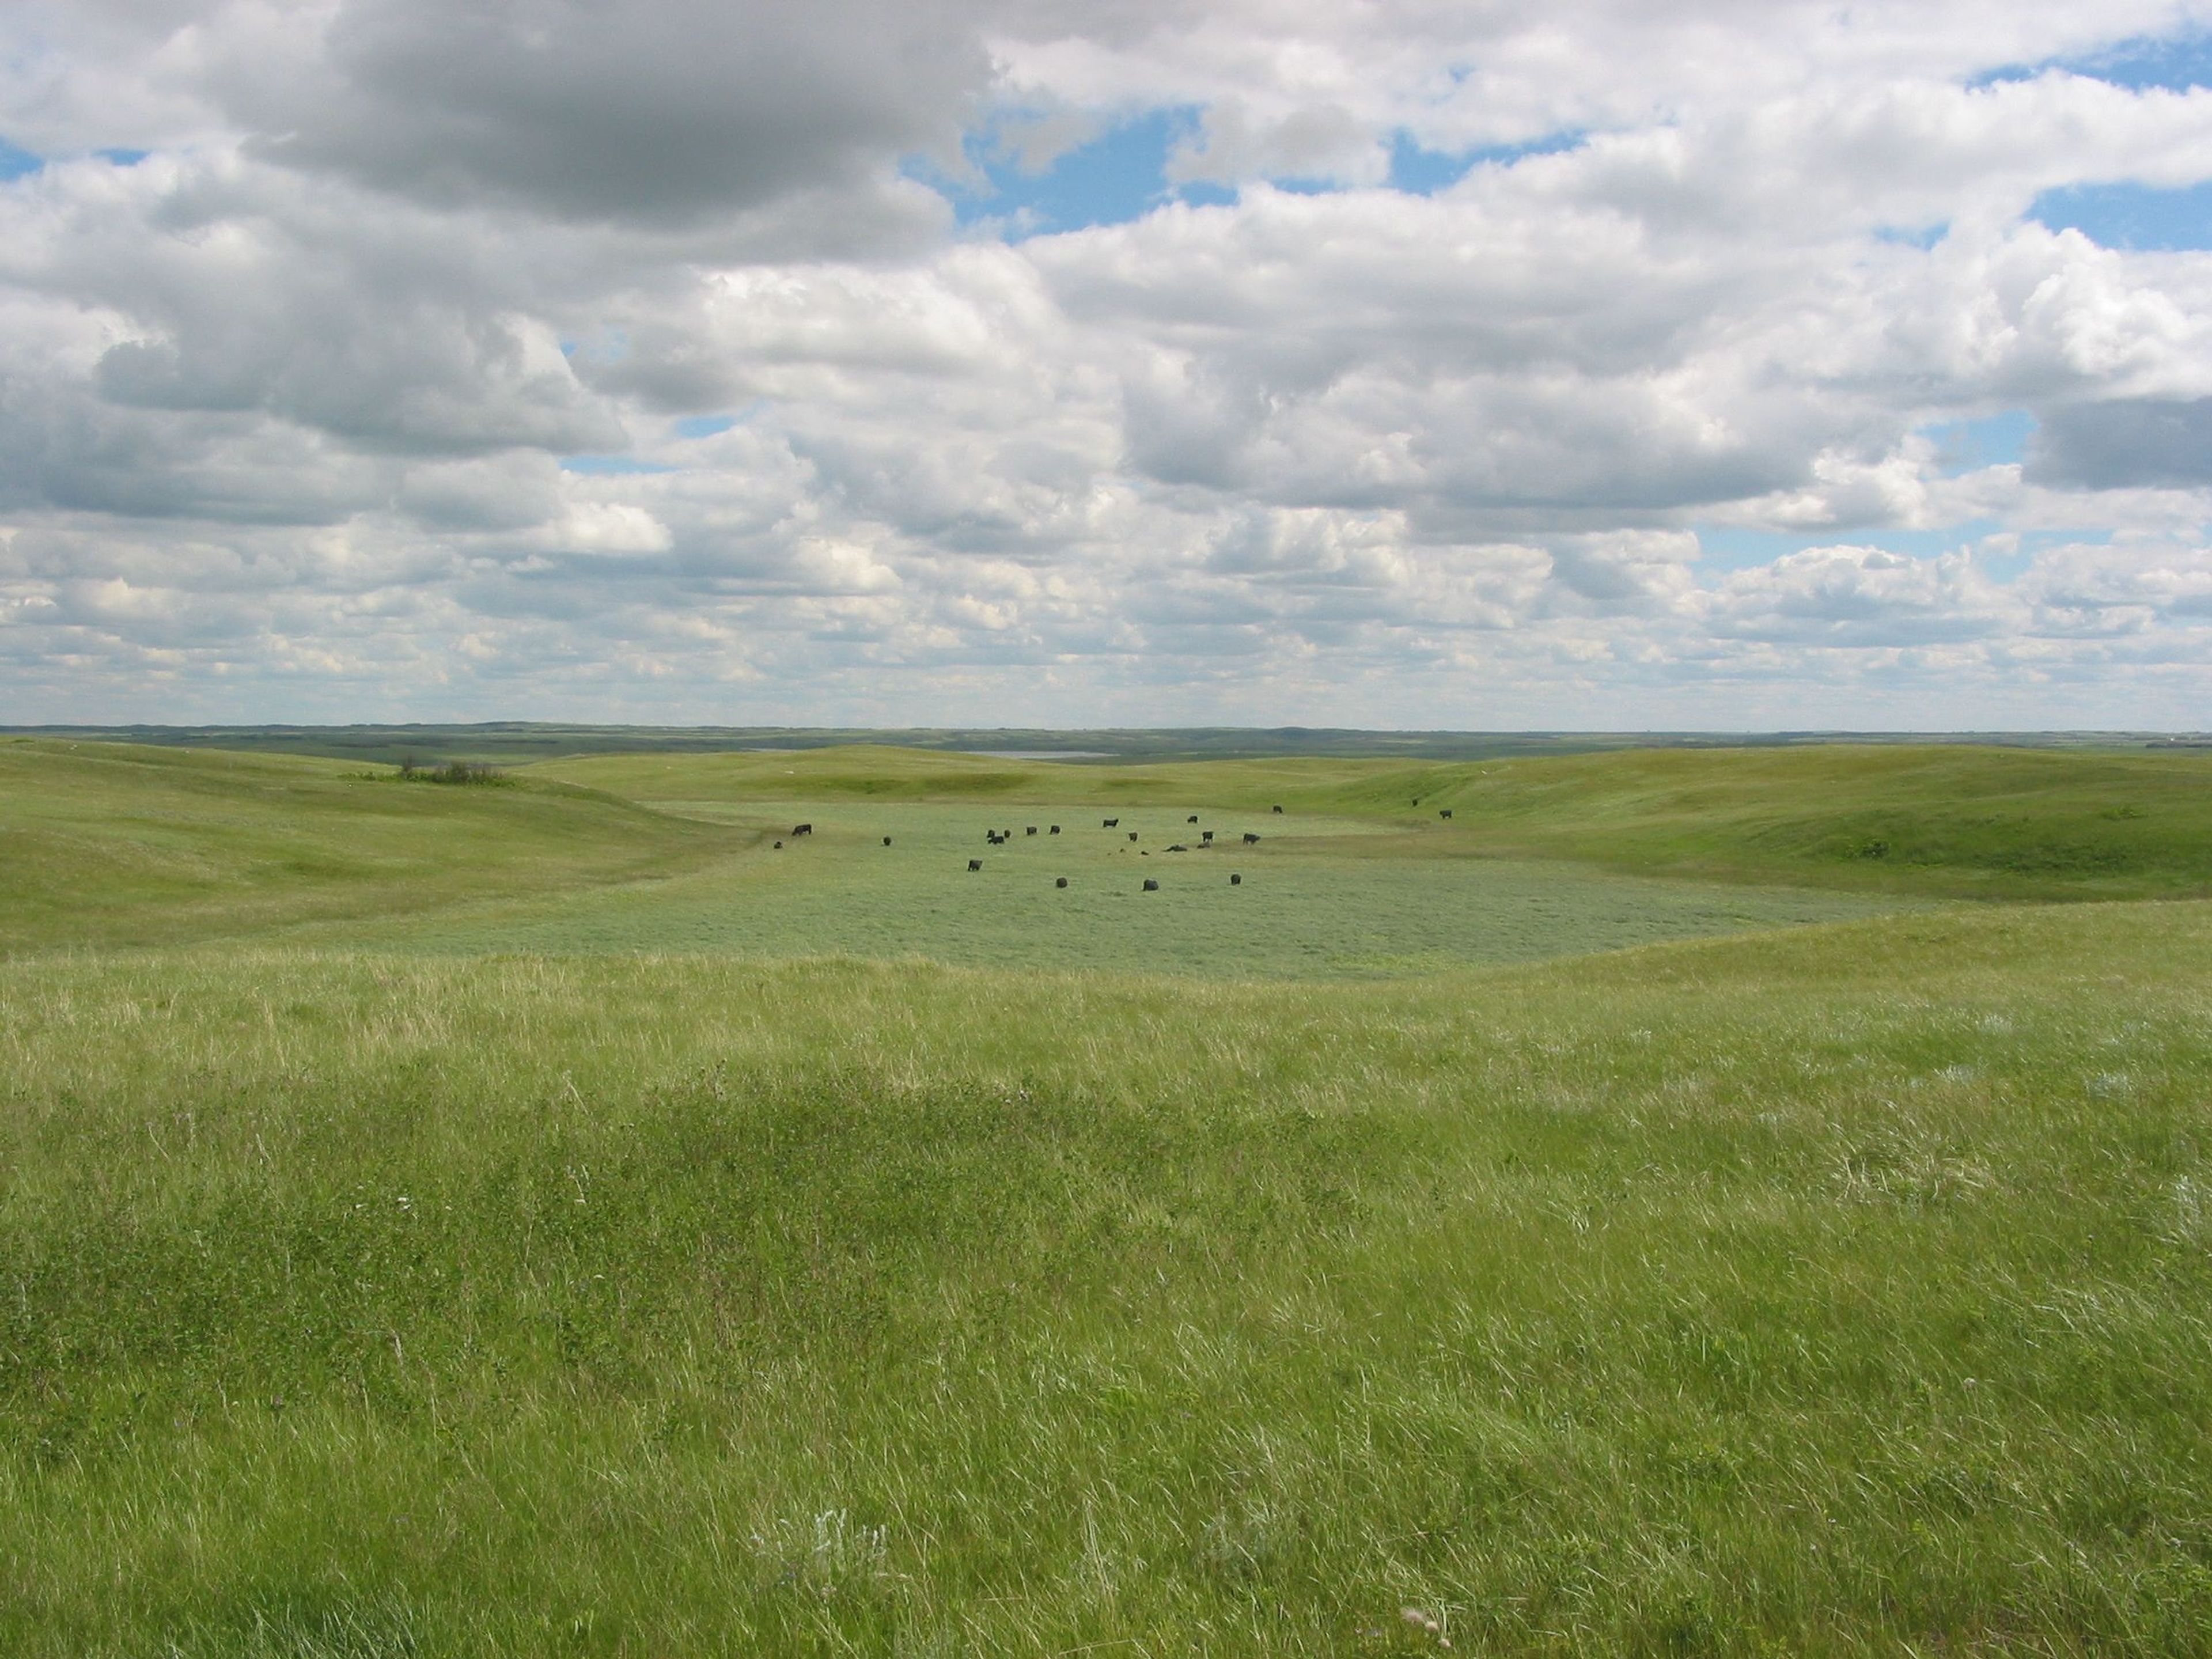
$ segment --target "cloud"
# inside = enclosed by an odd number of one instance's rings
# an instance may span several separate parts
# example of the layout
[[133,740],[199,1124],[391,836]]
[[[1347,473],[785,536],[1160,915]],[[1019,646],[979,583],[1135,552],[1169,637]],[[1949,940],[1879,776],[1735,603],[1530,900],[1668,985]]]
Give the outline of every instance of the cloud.
[[2191,399],[2117,399],[2055,408],[2045,414],[2031,450],[2028,476],[2034,482],[2064,488],[2105,489],[2142,486],[2193,489],[2212,487],[2212,397]]
[[965,106],[987,87],[992,68],[971,9],[924,1],[836,0],[811,8],[731,7],[699,0],[665,0],[617,9],[586,0],[497,0],[458,8],[425,0],[348,0],[311,5],[219,0],[206,5],[99,5],[33,10],[20,37],[44,47],[17,70],[16,101],[28,108],[15,136],[94,146],[95,95],[136,88],[121,103],[166,133],[108,120],[127,143],[226,131],[258,157],[416,200],[447,205],[507,204],[565,217],[649,224],[678,223],[829,190],[851,208],[881,192],[899,154],[955,143]]
[[[1832,7],[1216,4],[1012,1],[787,9],[515,0],[461,9],[416,0],[87,2],[0,23],[0,132],[49,159],[0,191],[0,683],[26,710],[118,710],[153,685],[180,714],[319,708],[782,718],[1374,719],[1401,723],[1723,723],[1887,706],[1929,725],[2083,710],[2180,710],[2204,641],[2212,394],[2212,254],[2118,252],[2027,217],[2039,193],[2077,181],[2212,179],[2212,91],[2137,90],[2043,64],[2176,20],[2166,4]],[[1165,136],[1141,216],[1007,242],[969,157],[1048,173],[1149,111]],[[2035,423],[2027,456],[1956,472],[1931,430],[2020,410]],[[1388,186],[1402,142],[1462,158],[1465,176],[1425,197]],[[1706,556],[1701,527],[1766,538],[1759,562]],[[919,180],[967,179],[958,204]]]
[[2049,635],[2069,637],[2130,635],[2154,649],[2190,660],[2203,648],[2204,636],[2212,628],[2212,551],[2202,544],[2131,537],[2112,544],[2063,544],[2039,559],[2021,585],[2027,599],[2035,606],[2039,628]]
[[1961,553],[1920,560],[1864,547],[1838,546],[1812,549],[1784,556],[1765,568],[1735,574],[1705,599],[1716,631],[1728,637],[1830,647],[1922,646],[1988,638],[2003,626],[2010,605]]

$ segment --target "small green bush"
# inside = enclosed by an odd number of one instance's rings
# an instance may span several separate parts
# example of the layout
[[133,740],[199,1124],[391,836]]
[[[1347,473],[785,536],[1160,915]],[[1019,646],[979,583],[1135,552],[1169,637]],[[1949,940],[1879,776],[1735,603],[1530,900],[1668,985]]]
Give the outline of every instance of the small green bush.
[[489,763],[453,759],[434,766],[422,767],[410,758],[402,761],[398,775],[403,781],[457,785],[509,785],[512,781],[501,769]]

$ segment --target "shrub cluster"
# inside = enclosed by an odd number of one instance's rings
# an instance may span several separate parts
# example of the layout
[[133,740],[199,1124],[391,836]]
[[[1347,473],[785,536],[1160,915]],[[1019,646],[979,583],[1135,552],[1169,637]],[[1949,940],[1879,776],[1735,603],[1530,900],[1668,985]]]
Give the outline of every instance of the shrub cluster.
[[404,781],[448,784],[477,785],[502,784],[509,781],[501,769],[489,763],[453,759],[438,765],[423,767],[410,757],[401,762],[398,775]]

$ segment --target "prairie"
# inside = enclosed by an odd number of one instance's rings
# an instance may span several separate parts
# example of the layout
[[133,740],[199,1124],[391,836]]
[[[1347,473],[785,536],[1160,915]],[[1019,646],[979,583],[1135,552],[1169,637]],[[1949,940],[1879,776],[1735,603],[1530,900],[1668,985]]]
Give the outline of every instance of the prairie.
[[[2212,1652],[2212,905],[2201,897],[2208,770],[2188,757],[1833,754],[1773,774],[1729,756],[1376,767],[1072,768],[878,754],[562,761],[489,787],[405,783],[313,762],[0,749],[0,1649],[30,1655],[1317,1653]],[[1164,853],[1191,815],[1264,838],[1235,853]]]

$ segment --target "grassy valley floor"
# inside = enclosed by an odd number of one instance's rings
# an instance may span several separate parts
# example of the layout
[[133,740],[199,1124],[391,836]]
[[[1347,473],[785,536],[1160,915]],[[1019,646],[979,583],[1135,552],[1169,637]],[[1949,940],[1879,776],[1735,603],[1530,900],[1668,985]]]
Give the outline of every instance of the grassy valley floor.
[[[1910,902],[1893,896],[1624,873],[1566,861],[1408,856],[1403,833],[1364,819],[1193,809],[1220,837],[1209,849],[1183,808],[1117,809],[1111,830],[1094,809],[1046,804],[1031,837],[1027,817],[969,805],[766,799],[735,806],[684,802],[670,807],[743,830],[746,850],[678,875],[307,930],[300,938],[404,951],[584,952],[698,951],[780,959],[832,953],[874,959],[924,957],[962,966],[1294,979],[1395,976],[1874,914]],[[1011,828],[1004,845],[987,844],[988,829]],[[802,821],[816,826],[807,837],[787,833]]]

